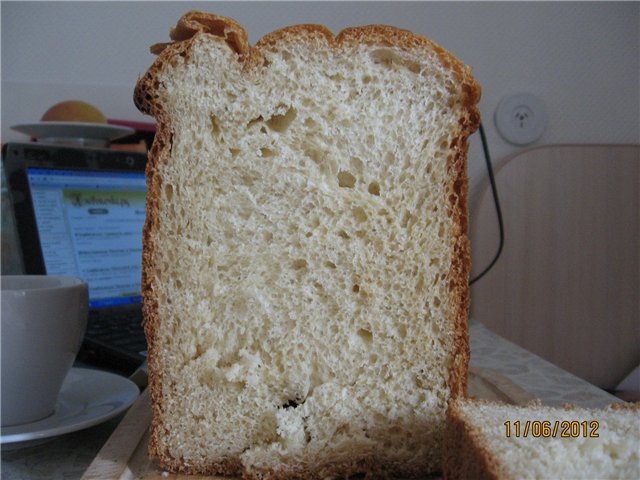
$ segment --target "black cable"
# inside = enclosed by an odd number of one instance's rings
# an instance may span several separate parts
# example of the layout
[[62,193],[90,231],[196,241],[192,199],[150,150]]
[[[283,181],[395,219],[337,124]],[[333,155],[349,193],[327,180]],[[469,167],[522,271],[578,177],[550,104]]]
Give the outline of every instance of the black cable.
[[495,264],[500,256],[504,246],[504,227],[502,214],[499,201],[497,190],[486,137],[482,124],[479,124],[479,132],[481,137],[484,154],[489,178],[493,197],[499,226],[499,244],[498,249],[491,263],[480,273],[477,276],[470,280],[469,285],[471,285],[488,273]]

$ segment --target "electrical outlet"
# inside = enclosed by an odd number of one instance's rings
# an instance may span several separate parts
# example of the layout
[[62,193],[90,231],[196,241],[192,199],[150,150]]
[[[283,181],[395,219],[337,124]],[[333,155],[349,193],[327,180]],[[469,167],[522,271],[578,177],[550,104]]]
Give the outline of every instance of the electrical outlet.
[[525,145],[530,144],[540,139],[546,128],[547,124],[547,116],[545,107],[543,102],[534,95],[526,93],[522,93],[503,98],[498,105],[495,114],[495,122],[499,133],[504,139],[513,144],[520,145]]

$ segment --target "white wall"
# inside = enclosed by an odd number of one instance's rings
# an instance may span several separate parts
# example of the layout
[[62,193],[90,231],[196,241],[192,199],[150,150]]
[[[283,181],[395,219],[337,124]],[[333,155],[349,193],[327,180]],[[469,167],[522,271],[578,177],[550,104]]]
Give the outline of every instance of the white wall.
[[[492,153],[497,161],[518,148],[503,141],[495,129],[493,115],[497,104],[503,96],[522,91],[533,93],[546,103],[550,125],[538,144],[573,143],[639,143],[640,137],[640,4],[636,2],[532,3],[455,2],[447,3],[417,2],[118,2],[5,2],[1,3],[2,25],[2,142],[27,139],[9,128],[13,124],[37,121],[49,106],[61,100],[79,98],[95,104],[110,118],[151,121],[137,112],[131,100],[135,82],[155,58],[147,50],[151,44],[168,40],[168,31],[183,12],[195,8],[233,17],[247,28],[252,43],[265,34],[284,25],[307,22],[325,24],[335,32],[347,26],[375,23],[384,23],[406,28],[430,37],[472,66],[483,91],[480,106]],[[473,191],[486,175],[479,140],[475,134],[472,141],[469,171]]]

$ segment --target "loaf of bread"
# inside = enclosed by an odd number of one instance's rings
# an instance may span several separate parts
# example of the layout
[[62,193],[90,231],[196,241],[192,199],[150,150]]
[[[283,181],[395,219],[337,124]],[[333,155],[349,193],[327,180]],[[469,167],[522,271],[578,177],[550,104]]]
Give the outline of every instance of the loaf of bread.
[[640,404],[615,404],[605,409],[589,409],[567,406],[563,408],[542,406],[538,403],[526,406],[518,406],[458,398],[453,401],[449,410],[444,446],[444,475],[446,479],[592,479],[640,479]]
[[426,38],[395,28],[379,25],[346,29],[336,36],[319,25],[297,25],[271,33],[250,47],[244,29],[230,18],[190,11],[171,32],[173,42],[152,48],[160,55],[136,86],[135,104],[157,120],[157,134],[149,156],[147,221],[144,229],[143,290],[153,415],[150,451],[166,469],[176,472],[243,475],[252,478],[325,478],[359,474],[419,477],[440,469],[447,401],[465,392],[468,357],[467,327],[469,254],[467,233],[467,140],[480,121],[476,106],[481,92],[464,64]]

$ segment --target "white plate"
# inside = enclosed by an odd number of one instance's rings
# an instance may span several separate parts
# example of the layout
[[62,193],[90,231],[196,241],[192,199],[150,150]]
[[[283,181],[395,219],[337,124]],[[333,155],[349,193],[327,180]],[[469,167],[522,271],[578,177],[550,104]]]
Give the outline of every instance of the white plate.
[[82,368],[72,368],[64,382],[58,400],[55,412],[47,418],[31,423],[1,428],[0,444],[4,445],[20,442],[41,440],[84,429],[101,423],[117,415],[129,407],[139,395],[139,389],[133,382],[126,378],[118,375],[102,371]]
[[10,128],[28,135],[41,141],[48,141],[46,140],[59,141],[65,139],[85,139],[104,142],[105,143],[135,133],[134,129],[127,127],[116,125],[93,123],[56,121],[44,121],[34,123],[15,125]]

